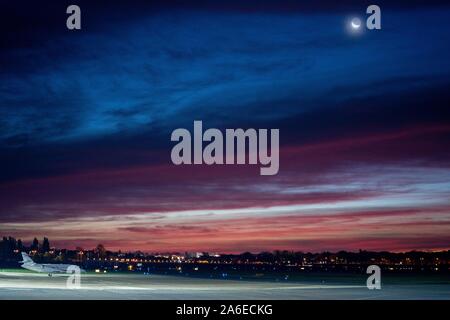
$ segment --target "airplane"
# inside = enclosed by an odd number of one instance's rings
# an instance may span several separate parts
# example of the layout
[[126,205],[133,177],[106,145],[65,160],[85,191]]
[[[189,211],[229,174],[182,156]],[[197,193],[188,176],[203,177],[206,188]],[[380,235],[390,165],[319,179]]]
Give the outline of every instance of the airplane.
[[[41,273],[48,273],[48,276],[52,276],[53,272],[54,273],[73,274],[72,273],[67,271],[69,267],[74,267],[79,268],[79,267],[75,265],[65,264],[40,264],[36,263],[31,259],[27,253],[23,252],[21,252],[23,261],[18,262],[22,264],[21,267],[29,270]],[[80,270],[81,272],[85,272],[85,270],[81,269]]]

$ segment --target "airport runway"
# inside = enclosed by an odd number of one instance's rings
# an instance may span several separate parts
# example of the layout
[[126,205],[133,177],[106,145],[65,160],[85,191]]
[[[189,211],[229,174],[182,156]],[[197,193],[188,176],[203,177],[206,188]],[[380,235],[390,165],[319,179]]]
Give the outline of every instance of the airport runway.
[[383,286],[381,290],[368,290],[364,284],[358,285],[334,284],[330,285],[317,283],[242,281],[192,278],[177,276],[147,275],[133,273],[103,274],[82,274],[80,289],[67,289],[66,284],[67,276],[56,276],[50,277],[45,274],[7,271],[9,272],[0,272],[0,299],[163,299],[226,299],[341,299],[450,299],[450,284],[390,285]]

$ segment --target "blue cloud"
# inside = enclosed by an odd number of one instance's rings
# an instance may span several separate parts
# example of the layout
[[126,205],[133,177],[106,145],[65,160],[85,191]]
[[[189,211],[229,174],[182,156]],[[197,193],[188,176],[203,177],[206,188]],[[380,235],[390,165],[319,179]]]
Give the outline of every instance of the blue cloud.
[[[450,50],[447,21],[450,11],[445,8],[440,10],[383,12],[383,29],[356,37],[347,33],[344,25],[348,16],[343,13],[309,14],[270,14],[262,13],[249,15],[233,12],[213,12],[191,11],[164,12],[137,20],[102,26],[76,37],[66,34],[47,40],[44,46],[24,49],[13,48],[2,55],[22,66],[21,72],[1,72],[0,111],[2,119],[0,138],[7,145],[36,144],[96,138],[113,134],[148,130],[154,126],[170,128],[175,127],[187,119],[208,118],[212,124],[231,124],[250,119],[273,120],[286,118],[319,108],[328,107],[340,102],[392,91],[405,91],[429,85],[428,80],[446,82],[450,71],[447,55]],[[416,82],[418,78],[429,79],[424,83]]]

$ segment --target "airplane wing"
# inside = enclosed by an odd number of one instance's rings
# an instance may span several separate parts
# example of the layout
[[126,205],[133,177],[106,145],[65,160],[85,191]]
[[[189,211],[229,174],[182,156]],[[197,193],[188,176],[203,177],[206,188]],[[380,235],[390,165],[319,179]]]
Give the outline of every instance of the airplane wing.
[[[54,272],[55,273],[57,272],[66,273],[68,268],[74,265],[66,264],[43,264],[43,267],[50,272]],[[82,269],[79,270],[83,271]]]
[[43,264],[43,269],[47,271],[48,272],[53,272],[51,273],[58,272],[63,272],[65,273],[67,269],[67,267],[63,265],[51,264]]

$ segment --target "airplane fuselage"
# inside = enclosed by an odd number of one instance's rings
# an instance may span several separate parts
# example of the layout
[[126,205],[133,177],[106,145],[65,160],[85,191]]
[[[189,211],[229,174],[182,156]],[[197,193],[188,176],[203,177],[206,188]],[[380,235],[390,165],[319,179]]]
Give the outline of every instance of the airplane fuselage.
[[29,270],[42,273],[49,273],[47,274],[56,273],[66,273],[68,269],[71,265],[67,264],[40,264],[36,263],[32,262],[34,263],[25,263],[20,267],[22,267]]
[[50,277],[54,273],[71,274],[75,270],[83,272],[85,271],[81,269],[76,265],[64,264],[42,264],[36,263],[31,259],[27,253],[21,252],[23,260],[24,261],[20,261],[21,267],[32,271],[42,273],[47,273]]

